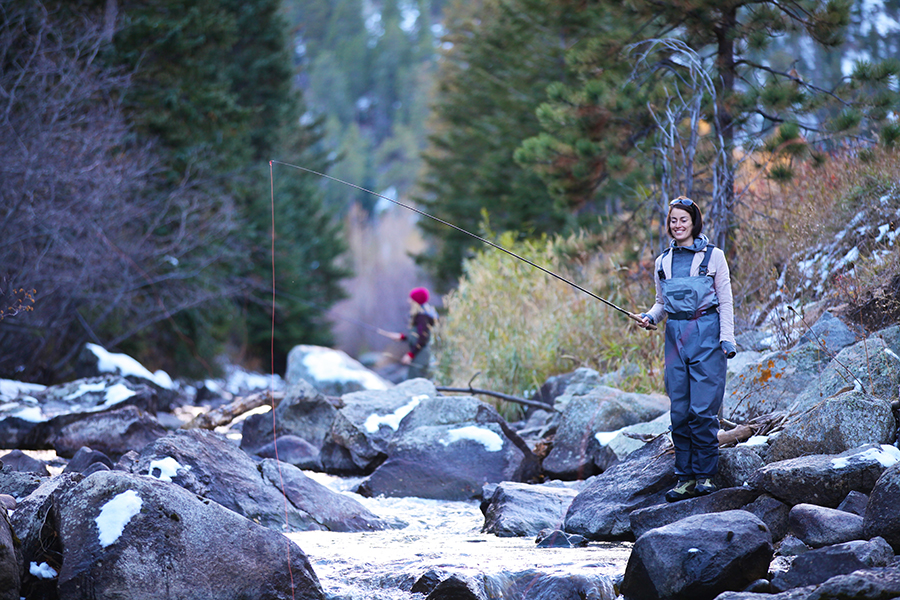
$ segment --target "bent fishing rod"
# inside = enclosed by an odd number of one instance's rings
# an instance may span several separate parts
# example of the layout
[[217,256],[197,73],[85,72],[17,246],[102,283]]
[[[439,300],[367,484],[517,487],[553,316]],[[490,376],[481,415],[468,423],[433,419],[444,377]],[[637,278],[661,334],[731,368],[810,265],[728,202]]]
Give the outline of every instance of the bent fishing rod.
[[[277,160],[270,160],[270,166],[277,164],[309,173],[347,186],[380,198],[442,224],[507,254],[559,280],[622,313],[637,322],[643,324],[643,320],[641,316],[626,310],[606,299],[548,269],[501,246],[471,232],[410,205],[398,201],[376,192],[346,181],[315,170]],[[648,323],[645,328],[655,330],[656,326]]]

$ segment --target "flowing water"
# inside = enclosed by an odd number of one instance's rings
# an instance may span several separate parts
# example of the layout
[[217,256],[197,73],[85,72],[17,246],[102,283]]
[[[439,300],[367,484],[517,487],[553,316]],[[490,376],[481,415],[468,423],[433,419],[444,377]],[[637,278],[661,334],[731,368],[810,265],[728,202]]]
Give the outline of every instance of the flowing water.
[[428,571],[466,576],[502,579],[506,573],[517,573],[531,569],[543,573],[560,576],[580,574],[591,577],[606,576],[612,581],[623,574],[632,544],[595,542],[581,548],[537,548],[533,538],[503,538],[481,532],[484,520],[477,501],[460,502],[411,498],[364,498],[349,491],[359,480],[333,477],[317,473],[305,472],[311,477],[334,490],[350,494],[375,514],[389,521],[398,520],[408,523],[407,527],[376,532],[346,533],[316,531],[287,534],[307,555],[330,600],[421,600],[423,596],[409,591],[415,581]]

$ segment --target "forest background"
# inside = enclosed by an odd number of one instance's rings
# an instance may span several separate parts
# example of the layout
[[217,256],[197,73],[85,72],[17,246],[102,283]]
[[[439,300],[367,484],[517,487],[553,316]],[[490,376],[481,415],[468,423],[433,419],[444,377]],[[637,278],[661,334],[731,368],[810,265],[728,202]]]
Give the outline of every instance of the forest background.
[[[0,376],[47,383],[66,378],[82,343],[89,340],[180,376],[207,377],[218,372],[220,356],[256,369],[283,371],[287,352],[297,343],[332,345],[356,356],[396,349],[372,330],[404,328],[407,290],[424,282],[442,310],[437,377],[449,384],[475,377],[511,393],[523,393],[554,373],[584,365],[610,370],[637,364],[631,388],[659,387],[660,339],[636,331],[612,310],[448,227],[385,201],[386,195],[506,246],[638,312],[653,301],[649,262],[665,241],[662,218],[669,198],[687,192],[705,209],[710,237],[728,251],[736,284],[739,326],[759,322],[784,282],[784,268],[798,245],[814,243],[859,207],[859,198],[877,196],[898,183],[897,111],[900,0],[607,2],[563,0],[153,0],[86,0],[79,2],[0,0],[0,203],[0,291],[4,296],[0,325]],[[856,284],[854,297],[884,293],[900,271],[895,260]],[[300,165],[378,192],[372,194],[289,167]]]

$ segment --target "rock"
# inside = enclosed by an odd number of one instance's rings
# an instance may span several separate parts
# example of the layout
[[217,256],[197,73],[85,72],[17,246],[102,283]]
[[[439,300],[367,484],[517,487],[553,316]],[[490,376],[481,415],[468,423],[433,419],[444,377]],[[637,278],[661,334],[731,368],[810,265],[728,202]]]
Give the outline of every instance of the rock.
[[[804,600],[815,600],[851,598],[855,600],[877,600],[900,597],[900,567],[895,563],[888,567],[863,570],[858,570],[848,574],[835,576],[828,579],[816,588],[815,594],[811,594]],[[773,600],[775,596],[768,599]]]
[[130,450],[138,450],[157,439],[166,435],[168,431],[151,415],[131,405],[119,409],[86,416],[62,428],[53,441],[53,446],[59,456],[68,458],[73,457],[77,450],[83,447],[88,447],[103,453],[116,460]]
[[6,494],[12,496],[18,500],[27,496],[40,486],[44,478],[35,473],[15,471],[10,466],[3,466],[0,470],[0,489]]
[[485,483],[508,481],[526,482],[534,479],[538,472],[538,462],[526,444],[491,406],[469,396],[440,396],[424,399],[403,419],[387,450],[388,458],[359,484],[358,491],[365,496],[385,495],[391,497],[414,496],[424,498],[463,500],[480,498]]
[[882,538],[876,537],[869,541],[857,540],[812,550],[796,557],[788,570],[775,576],[772,580],[773,591],[780,592],[795,588],[822,583],[834,576],[874,567],[883,567],[889,564],[894,556],[890,546]]
[[[301,531],[326,529],[328,520],[323,523],[314,515],[294,504],[289,494],[286,506],[279,476],[275,482],[261,471],[271,474],[223,436],[213,431],[191,429],[177,431],[157,440],[142,450],[139,457],[129,466],[130,472],[154,477],[163,481],[170,481],[202,497],[213,501],[253,521],[277,531]],[[299,476],[291,484],[295,499],[309,500],[310,495],[325,506],[347,508],[343,496],[313,482],[299,482]],[[300,473],[295,467],[282,464],[283,473]],[[311,494],[309,488],[315,488],[317,495]]]
[[285,435],[277,438],[275,442],[271,442],[258,449],[256,453],[259,457],[276,459],[300,469],[322,471],[320,455],[320,450],[302,438],[294,435]]
[[0,462],[0,468],[6,467],[13,471],[33,473],[42,476],[50,477],[50,473],[44,462],[33,458],[20,450],[14,450],[2,456],[2,462]]
[[843,349],[811,383],[794,400],[799,410],[803,410],[837,394],[848,387],[860,388],[871,397],[884,399],[893,397],[897,392],[897,374],[898,362],[896,356],[900,355],[900,325],[894,325],[870,335],[867,339],[856,343]]
[[755,472],[766,464],[756,450],[748,446],[739,445],[734,447],[720,448],[720,452],[717,475],[712,479],[719,489],[725,488],[740,487],[747,483]]
[[893,441],[896,434],[896,425],[889,402],[855,391],[850,391],[825,400],[792,419],[778,435],[770,440],[766,461],[774,462],[811,454],[836,454],[868,444],[887,444]]
[[840,319],[826,310],[817,321],[795,342],[794,346],[801,346],[807,343],[813,343],[832,355],[836,354],[845,348],[857,342],[859,335]]
[[68,463],[62,473],[70,473],[77,472],[82,473],[92,465],[96,463],[100,463],[111,469],[113,466],[113,462],[107,455],[100,451],[97,451],[87,447],[80,447]]
[[791,510],[789,516],[789,532],[809,546],[815,548],[837,544],[863,538],[863,517],[853,514],[830,508],[808,504],[797,504]]
[[488,600],[482,585],[471,577],[454,574],[446,578],[436,585],[432,591],[426,596],[425,600]]
[[864,537],[869,538],[876,536],[882,537],[893,547],[895,552],[900,552],[900,512],[897,508],[900,504],[900,462],[886,469],[876,482],[874,487],[871,491],[864,516]]
[[285,383],[290,386],[302,379],[310,383],[324,394],[334,396],[340,396],[346,393],[362,390],[386,390],[394,385],[341,351],[313,345],[297,345],[288,353]]
[[646,440],[655,436],[667,434],[671,424],[669,411],[650,421],[627,426],[613,432],[602,432],[595,434],[589,445],[588,453],[592,456],[597,473],[602,472],[623,459],[646,444]]
[[582,599],[599,600],[611,599],[615,597],[613,585],[607,576],[577,573],[569,574],[546,573],[536,570],[527,570],[498,578],[489,578],[485,585],[488,598],[512,598],[524,600]]
[[638,509],[665,502],[663,494],[675,484],[673,446],[668,436],[661,436],[630,455],[623,461],[591,479],[570,505],[565,518],[565,531],[578,534],[592,540],[634,540],[629,518],[630,513]]
[[[72,488],[85,478],[79,473],[58,475],[44,480],[41,485],[30,494],[21,500],[11,519],[16,536],[21,540],[21,564],[29,566],[33,563],[37,565],[44,564],[58,572],[62,562],[63,555],[58,533],[55,527],[55,514],[52,510],[54,493]],[[32,573],[30,569],[22,570],[21,595],[25,598],[58,598],[58,593],[55,578],[44,578]]]
[[541,548],[568,548],[581,547],[587,545],[588,540],[582,536],[575,534],[569,534],[562,530],[558,529],[545,529],[538,533],[535,540],[536,547]]
[[811,550],[811,548],[797,538],[792,535],[786,535],[779,545],[776,551],[778,555],[787,557],[800,555]]
[[861,516],[865,515],[868,499],[868,495],[852,490],[836,509]]
[[769,529],[774,541],[781,540],[787,532],[788,528],[788,518],[791,507],[787,504],[779,500],[768,494],[763,494],[743,508],[755,515],[766,524]]
[[752,582],[766,576],[773,551],[771,536],[764,523],[747,511],[735,510],[706,515],[695,515],[650,531],[638,538],[632,549],[620,591],[626,600],[652,600],[668,598],[690,598],[698,600],[709,600],[728,590],[743,590]]
[[662,396],[628,393],[605,386],[599,385],[582,394],[572,394],[569,387],[563,396],[557,399],[563,406],[556,433],[553,439],[553,448],[543,461],[543,470],[550,477],[561,479],[584,479],[599,472],[596,463],[603,464],[603,459],[595,460],[596,456],[617,431],[626,426],[653,420],[668,410],[668,399]]
[[15,498],[7,494],[0,494],[0,509],[5,509],[10,511],[14,511],[17,506],[17,502]]
[[348,495],[337,493],[311,479],[296,467],[267,458],[261,464],[262,475],[271,485],[284,491],[285,496],[295,508],[308,514],[309,520],[319,525],[319,529],[340,532],[359,532],[383,530],[394,527],[404,527],[406,523],[390,523],[382,519],[367,509],[359,502]]
[[304,552],[281,534],[261,526],[215,503],[206,503],[181,487],[146,477],[127,474],[120,471],[109,471],[95,474],[54,497],[53,507],[56,512],[63,559],[58,580],[59,597],[74,600],[101,598],[157,598],[170,597],[218,600],[254,598],[324,600],[325,594]]
[[536,536],[542,530],[549,528],[561,528],[564,522],[566,511],[578,491],[565,488],[510,482],[503,482],[497,485],[484,512],[486,518],[481,532],[494,534],[500,537]]
[[5,507],[0,512],[0,600],[19,600],[20,586],[19,567],[12,528]]
[[749,364],[727,380],[721,415],[734,422],[745,422],[755,417],[776,412],[786,412],[791,408],[797,395],[816,379],[830,359],[816,344],[808,343],[788,350],[772,352],[763,356],[758,362]]
[[[329,435],[338,410],[342,405],[339,399],[325,396],[304,379],[289,386],[285,392],[285,396],[275,409],[274,414],[257,414],[249,416],[244,422],[240,447],[250,454],[256,454],[262,448],[273,443],[273,434],[279,438],[287,436],[295,436],[304,440],[320,451]],[[273,432],[273,417],[276,426]]]
[[715,513],[739,509],[755,500],[759,495],[758,491],[740,487],[723,489],[708,495],[689,499],[673,503],[665,503],[634,510],[630,515],[630,525],[635,538],[639,538],[646,532],[669,524],[690,516]]
[[852,491],[868,494],[888,465],[895,464],[900,457],[900,451],[891,446],[867,445],[835,455],[821,455],[805,456],[772,463],[758,470],[749,482],[752,487],[765,491],[791,505],[806,503],[834,508]]

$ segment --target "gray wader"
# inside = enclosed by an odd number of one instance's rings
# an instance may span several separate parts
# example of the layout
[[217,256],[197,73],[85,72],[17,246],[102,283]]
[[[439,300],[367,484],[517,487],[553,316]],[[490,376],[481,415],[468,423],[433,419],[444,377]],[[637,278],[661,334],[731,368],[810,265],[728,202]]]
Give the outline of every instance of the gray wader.
[[675,448],[675,474],[680,477],[695,478],[711,477],[716,474],[719,454],[717,434],[719,428],[718,413],[724,396],[726,369],[726,357],[720,346],[720,324],[713,278],[708,275],[708,264],[713,246],[708,244],[697,276],[666,278],[660,267],[659,274],[667,319],[665,337],[665,387],[671,402],[672,437]]

